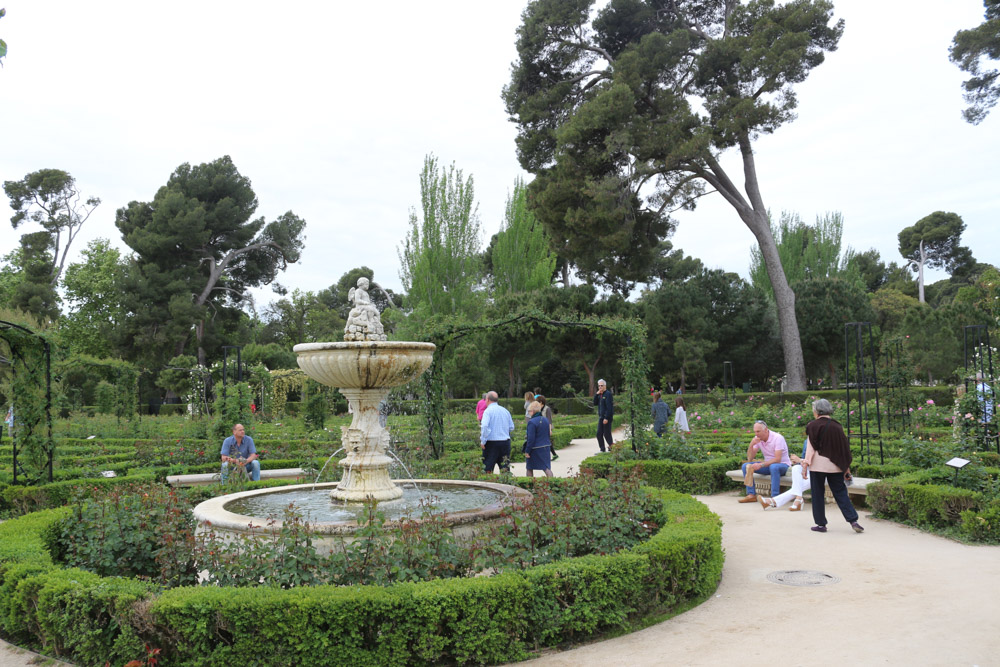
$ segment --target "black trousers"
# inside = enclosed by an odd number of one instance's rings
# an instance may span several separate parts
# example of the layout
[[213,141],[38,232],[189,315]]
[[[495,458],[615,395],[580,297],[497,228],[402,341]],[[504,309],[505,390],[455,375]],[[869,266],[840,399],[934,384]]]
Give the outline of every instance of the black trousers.
[[504,441],[488,441],[485,443],[484,456],[484,471],[488,473],[493,473],[496,465],[499,464],[501,471],[510,471],[510,465],[511,443],[509,439]]
[[815,524],[824,527],[827,523],[825,514],[824,485],[828,483],[835,500],[846,521],[850,523],[857,521],[859,517],[858,513],[851,503],[842,472],[832,473],[826,473],[810,470],[809,474],[812,497],[812,511]]
[[612,442],[612,421],[610,418],[607,424],[603,424],[603,419],[599,417],[598,419],[597,432],[597,438],[600,451],[605,451],[605,440],[607,444],[607,450],[610,450]]

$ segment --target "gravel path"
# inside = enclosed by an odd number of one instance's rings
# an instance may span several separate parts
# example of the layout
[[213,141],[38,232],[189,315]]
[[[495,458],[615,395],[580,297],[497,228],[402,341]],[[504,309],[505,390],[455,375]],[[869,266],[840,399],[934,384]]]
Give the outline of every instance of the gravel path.
[[[555,652],[522,664],[547,667],[594,666],[727,665],[761,666],[780,665],[1000,665],[1000,546],[967,546],[861,513],[865,533],[855,534],[834,505],[827,505],[828,534],[813,533],[810,504],[801,511],[763,510],[759,504],[738,504],[739,490],[697,498],[722,518],[726,557],[721,584],[713,597],[690,611],[639,632],[561,652]],[[838,583],[805,587],[776,584],[767,579],[769,573],[784,571],[816,571],[840,578]],[[582,460],[597,451],[596,440],[581,440],[560,453],[560,461]]]

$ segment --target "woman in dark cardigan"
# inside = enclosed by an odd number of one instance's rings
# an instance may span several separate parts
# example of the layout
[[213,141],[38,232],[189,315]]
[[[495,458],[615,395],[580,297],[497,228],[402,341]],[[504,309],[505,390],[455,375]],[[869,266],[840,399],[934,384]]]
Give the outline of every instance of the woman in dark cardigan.
[[813,403],[814,420],[809,423],[806,428],[808,439],[806,456],[803,465],[803,477],[809,476],[812,498],[812,509],[815,525],[811,530],[818,532],[827,532],[827,521],[825,516],[824,485],[828,483],[832,493],[846,521],[850,524],[854,531],[860,533],[864,530],[858,522],[859,515],[851,503],[847,490],[844,475],[851,465],[852,457],[848,439],[841,424],[831,418],[833,410],[831,403],[825,399],[819,399]]

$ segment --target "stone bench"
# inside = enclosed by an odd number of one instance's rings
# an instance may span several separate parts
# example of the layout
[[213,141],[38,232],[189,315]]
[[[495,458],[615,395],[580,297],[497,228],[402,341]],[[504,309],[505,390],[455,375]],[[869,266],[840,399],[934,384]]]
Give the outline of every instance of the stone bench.
[[[177,475],[170,475],[166,477],[166,482],[172,486],[198,486],[218,483],[220,478],[220,472],[212,473]],[[286,468],[282,469],[273,469],[261,470],[260,480],[279,479],[299,479],[303,481],[310,481],[305,479],[305,474],[302,468]]]
[[[868,496],[867,488],[869,484],[881,481],[880,479],[870,478],[865,478],[854,476],[852,483],[847,488],[849,495]],[[759,495],[768,496],[776,495],[771,492],[771,475],[755,473],[754,478],[755,487]],[[743,485],[744,483],[744,475],[742,470],[727,471],[726,476]],[[792,484],[791,473],[791,467],[780,479],[780,486],[790,488]],[[833,500],[828,484],[825,493],[827,501]],[[807,488],[806,493],[811,493]]]

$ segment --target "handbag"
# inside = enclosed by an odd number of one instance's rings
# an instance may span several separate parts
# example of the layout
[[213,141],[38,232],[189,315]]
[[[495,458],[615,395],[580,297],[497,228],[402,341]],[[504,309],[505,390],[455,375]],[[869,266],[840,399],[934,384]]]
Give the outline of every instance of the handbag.
[[755,471],[753,470],[752,466],[748,466],[747,469],[744,480],[744,485],[749,488],[755,487],[754,479],[754,475]]
[[525,440],[522,446],[522,452],[523,454],[527,454],[529,453],[529,449],[527,440]]

